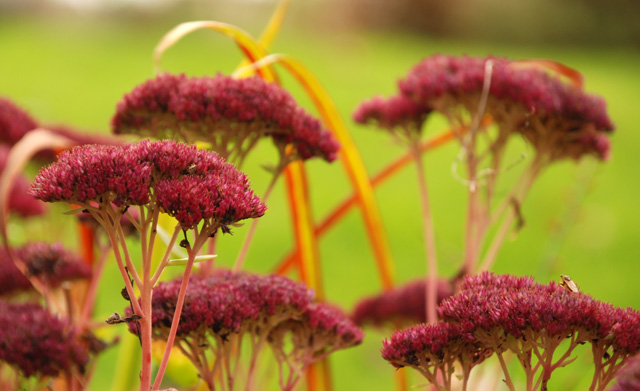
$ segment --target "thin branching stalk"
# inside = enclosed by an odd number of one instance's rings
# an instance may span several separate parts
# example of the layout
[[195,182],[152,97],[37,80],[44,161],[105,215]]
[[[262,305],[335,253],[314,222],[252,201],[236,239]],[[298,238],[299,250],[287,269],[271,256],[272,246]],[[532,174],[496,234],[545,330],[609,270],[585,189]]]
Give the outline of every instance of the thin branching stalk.
[[420,197],[422,212],[423,229],[427,270],[426,299],[426,307],[427,323],[432,324],[436,323],[437,319],[437,314],[436,310],[437,304],[437,280],[438,266],[433,221],[430,209],[429,200],[422,159],[418,142],[411,143],[410,147],[415,161],[417,173],[417,179],[420,191]]
[[520,212],[519,208],[529,191],[533,183],[539,174],[542,168],[541,160],[535,159],[531,164],[530,168],[523,175],[522,186],[516,185],[513,197],[508,200],[511,207],[507,210],[502,222],[492,240],[480,266],[479,271],[485,271],[490,269],[495,261],[499,250],[511,228],[516,218],[520,218],[519,214]]
[[[242,268],[252,242],[256,228],[260,219],[253,219],[250,226],[247,234],[244,240],[240,251],[234,263],[233,269],[234,273],[240,271]],[[265,191],[262,197],[262,202],[265,203],[274,188],[276,183],[286,164],[281,163],[278,168],[274,172],[272,178]],[[285,162],[285,159],[281,159],[281,161]]]
[[[153,386],[153,390],[159,390],[168,362],[175,338],[186,294],[186,290],[190,277],[194,261],[196,256],[202,247],[206,242],[208,235],[198,235],[196,232],[196,237],[193,249],[187,244],[188,261],[184,272],[175,310],[174,311],[172,323],[163,357],[158,370]],[[201,233],[206,229],[203,226]],[[148,297],[152,297],[150,293]]]

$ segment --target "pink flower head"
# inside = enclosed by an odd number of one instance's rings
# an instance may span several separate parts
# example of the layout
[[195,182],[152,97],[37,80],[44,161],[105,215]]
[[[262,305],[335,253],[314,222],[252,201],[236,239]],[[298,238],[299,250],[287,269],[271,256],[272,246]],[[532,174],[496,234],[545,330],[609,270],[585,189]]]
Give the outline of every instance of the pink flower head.
[[67,321],[49,313],[37,304],[11,304],[0,301],[0,321],[2,325],[0,329],[0,360],[16,368],[26,377],[37,376],[56,376],[61,373],[70,374],[78,372],[82,373],[89,359],[86,349],[74,339],[74,333]]
[[311,303],[301,317],[287,320],[280,323],[269,332],[268,340],[275,354],[276,359],[280,366],[287,365],[291,374],[286,380],[280,370],[281,384],[285,384],[284,390],[293,389],[300,373],[313,363],[323,359],[330,354],[336,351],[358,345],[363,341],[364,333],[339,309],[330,305],[317,303]]
[[57,161],[40,171],[35,180],[30,192],[34,197],[46,202],[66,201],[72,203],[88,203],[92,201],[100,203],[114,203],[118,205],[137,205],[146,204],[149,200],[149,189],[151,182],[151,167],[148,162],[131,153],[131,148],[116,146],[86,145],[74,148],[61,154]]
[[490,355],[490,351],[482,347],[472,336],[466,335],[460,327],[451,323],[441,322],[434,324],[422,324],[394,332],[389,340],[383,340],[382,357],[397,368],[408,366],[419,370],[434,385],[453,375],[456,362],[461,364],[462,374],[466,381],[473,367],[481,362]]
[[16,143],[23,137],[25,133],[38,127],[38,126],[34,119],[27,113],[9,100],[5,98],[0,98],[0,143],[9,145],[13,145]]
[[241,220],[260,217],[265,213],[266,207],[249,187],[248,179],[231,165],[227,165],[220,170],[203,177],[187,176],[162,180],[154,187],[157,194],[157,202],[164,211],[177,219],[185,230],[195,227],[201,220],[212,220],[223,227]]
[[[409,326],[426,321],[425,287],[426,279],[419,279],[397,287],[391,290],[372,297],[366,298],[357,303],[352,316],[355,323],[359,325],[370,324],[378,326],[385,324],[397,327],[399,324]],[[437,286],[438,295],[437,302],[439,303],[447,297],[452,295],[453,291],[450,283],[444,280],[439,280]]]
[[564,338],[580,331],[584,342],[596,342],[601,339],[611,340],[615,349],[633,354],[640,349],[640,332],[637,331],[640,324],[640,317],[637,311],[617,309],[609,304],[601,302],[582,292],[569,292],[554,282],[547,285],[536,283],[529,277],[518,277],[507,275],[496,275],[486,272],[478,276],[465,278],[459,293],[443,301],[438,309],[440,316],[461,326],[465,332],[472,333],[477,336],[495,333],[530,340],[537,336]]
[[371,122],[382,128],[392,131],[397,128],[420,135],[423,125],[428,115],[432,111],[428,107],[419,103],[415,100],[402,95],[397,95],[386,99],[381,97],[375,97],[360,104],[354,112],[353,117],[355,122],[363,124]]
[[[235,274],[228,272],[222,272],[211,277],[205,278],[192,277],[187,291],[177,336],[204,338],[209,332],[225,338],[229,334],[235,334],[245,331],[252,333],[268,332],[270,328],[282,321],[303,313],[314,295],[303,284],[297,283],[285,277],[273,275],[262,276],[250,274]],[[153,304],[153,326],[156,334],[162,336],[167,333],[171,324],[180,286],[181,278],[160,284],[154,289]],[[130,327],[130,331],[135,332],[135,328]]]
[[306,159],[317,156],[329,161],[335,160],[339,146],[330,133],[321,126],[319,121],[300,108],[288,92],[276,84],[266,82],[258,77],[236,79],[219,74],[214,77],[188,77],[184,75],[162,74],[136,87],[119,102],[112,124],[114,133],[135,133],[160,138],[175,138],[189,142],[200,140],[211,142],[214,150],[226,157],[233,155],[242,159],[261,137],[270,137],[282,148],[286,145],[293,146],[295,158]]
[[16,250],[16,257],[24,263],[26,268],[27,277],[31,277],[36,278],[46,285],[53,288],[57,287],[65,281],[88,278],[91,276],[91,268],[86,264],[75,254],[68,251],[59,243],[52,244],[48,243],[29,243]]
[[501,128],[502,132],[519,132],[539,151],[547,155],[553,160],[563,158],[578,158],[585,154],[592,154],[606,159],[609,149],[605,134],[615,127],[607,115],[605,103],[602,98],[584,93],[581,89],[567,83],[537,67],[527,66],[501,58],[484,58],[435,55],[424,60],[414,67],[405,78],[399,82],[400,91],[405,95],[450,117],[461,121],[459,112],[460,108],[474,116],[476,112],[485,82],[485,71],[488,61],[492,63],[491,80],[486,111]]
[[250,189],[247,177],[213,152],[199,150],[194,146],[167,140],[153,142],[146,140],[137,143],[120,146],[99,146],[93,145],[77,147],[61,155],[57,162],[44,169],[38,174],[30,193],[37,198],[47,202],[62,201],[87,204],[93,203],[121,206],[123,211],[128,205],[143,205],[148,203],[152,192],[161,210],[175,217],[185,230],[193,227],[203,220],[207,220],[213,233],[220,226],[231,224],[243,219],[262,216],[267,208]]

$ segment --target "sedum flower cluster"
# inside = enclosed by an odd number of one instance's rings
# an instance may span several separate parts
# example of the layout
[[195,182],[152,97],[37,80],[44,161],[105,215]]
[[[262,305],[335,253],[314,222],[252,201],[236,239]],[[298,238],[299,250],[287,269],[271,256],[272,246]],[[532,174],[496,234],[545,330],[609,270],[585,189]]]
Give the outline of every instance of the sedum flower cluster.
[[[352,318],[356,324],[360,325],[371,324],[377,326],[382,326],[389,325],[395,328],[402,327],[406,327],[420,323],[426,322],[426,296],[425,294],[427,281],[423,278],[393,288],[393,289],[371,297],[365,298],[358,302],[352,314]],[[437,303],[452,295],[453,291],[451,283],[445,280],[439,280],[437,286]]]
[[84,372],[89,359],[89,348],[76,339],[75,333],[67,319],[56,317],[37,304],[30,303],[22,304],[14,304],[0,301],[0,321],[2,325],[0,329],[0,361],[7,363],[26,377],[35,376],[40,377],[57,376],[61,374],[71,375]]
[[[291,390],[297,383],[302,373],[310,364],[323,358],[334,351],[360,344],[364,334],[339,310],[326,304],[313,302],[314,294],[302,284],[281,276],[219,271],[210,277],[193,276],[187,290],[181,321],[178,327],[176,345],[193,363],[210,389],[215,389],[217,382],[222,381],[231,386],[239,380],[239,349],[243,342],[250,345],[248,364],[245,375],[248,389],[255,380],[258,357],[269,345],[280,368],[280,385],[283,390]],[[159,284],[154,291],[153,302],[153,337],[164,341],[171,326],[181,281],[179,279]],[[135,323],[130,323],[129,328],[134,335],[138,332]],[[214,358],[209,360],[207,352]]]
[[[632,309],[622,309],[599,301],[584,293],[569,291],[555,282],[545,285],[534,282],[532,278],[493,274],[486,272],[477,276],[464,278],[458,293],[442,301],[438,309],[442,322],[428,326],[422,325],[396,332],[390,339],[384,342],[383,357],[397,367],[408,366],[416,368],[441,389],[451,389],[446,379],[455,362],[462,364],[465,385],[472,365],[488,355],[496,354],[501,363],[506,383],[510,389],[545,390],[552,374],[556,369],[566,366],[574,360],[571,356],[580,345],[588,344],[593,355],[594,371],[591,390],[604,390],[626,360],[640,351],[640,313]],[[518,388],[514,385],[503,356],[506,351],[515,354],[525,373],[526,385]],[[433,366],[446,378],[439,384]]]
[[241,163],[245,156],[262,137],[270,137],[288,162],[292,159],[306,159],[317,156],[329,161],[335,160],[339,146],[328,130],[323,129],[321,123],[303,110],[286,90],[274,83],[268,83],[256,76],[244,79],[235,79],[229,76],[219,74],[214,77],[188,77],[184,75],[161,74],[137,87],[123,98],[111,123],[115,134],[132,133],[159,138],[172,138],[187,142],[204,141],[211,143],[212,149],[228,160]]
[[500,150],[511,134],[521,134],[538,152],[551,160],[566,158],[578,158],[588,153],[606,159],[609,154],[609,142],[607,134],[615,128],[607,113],[604,100],[560,79],[540,67],[502,58],[435,55],[420,62],[398,83],[399,95],[386,99],[377,97],[360,105],[353,117],[359,123],[374,122],[387,129],[410,127],[419,132],[427,115],[433,111],[441,113],[454,124],[462,124],[477,113],[484,89],[488,87],[485,111],[498,126],[498,133],[492,141],[494,150]]
[[[209,220],[213,227],[231,224],[243,219],[260,217],[266,208],[249,188],[248,178],[214,153],[200,150],[194,146],[166,140],[153,142],[145,140],[137,143],[120,146],[108,146],[92,145],[77,147],[62,154],[57,161],[39,173],[30,192],[36,197],[47,202],[63,201],[80,204],[91,211],[113,205],[121,216],[130,205],[144,205],[153,200],[162,211],[176,218],[184,230],[192,228],[203,220]],[[115,222],[104,221],[109,225]]]

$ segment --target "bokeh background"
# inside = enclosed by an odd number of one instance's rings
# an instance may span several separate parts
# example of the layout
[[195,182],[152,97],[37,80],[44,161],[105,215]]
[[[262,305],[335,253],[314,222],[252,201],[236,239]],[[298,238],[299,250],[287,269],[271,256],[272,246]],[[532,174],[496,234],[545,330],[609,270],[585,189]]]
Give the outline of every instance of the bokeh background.
[[[557,280],[560,274],[570,274],[584,292],[619,306],[640,308],[640,212],[637,116],[640,99],[640,26],[635,19],[640,12],[640,2],[634,0],[602,2],[595,0],[522,0],[514,3],[495,0],[342,0],[293,0],[282,30],[270,51],[288,53],[303,61],[324,84],[349,126],[370,174],[374,174],[405,152],[383,132],[351,123],[351,113],[359,102],[374,95],[394,93],[396,81],[421,59],[433,53],[505,56],[516,59],[549,58],[581,70],[586,80],[586,90],[604,96],[617,129],[612,138],[612,158],[604,163],[589,159],[554,164],[541,175],[523,206],[525,228],[505,243],[493,271],[534,276],[542,282]],[[0,0],[0,95],[11,98],[43,123],[68,125],[91,132],[107,133],[117,101],[134,86],[153,76],[151,52],[163,34],[180,22],[208,19],[232,23],[258,37],[277,3],[270,0]],[[352,212],[320,242],[326,298],[350,310],[361,297],[379,292],[380,285],[358,212]],[[425,274],[420,212],[414,167],[409,166],[376,190],[396,264],[396,280],[401,283]],[[432,199],[442,276],[452,276],[462,256],[463,219],[466,213],[464,189],[450,172],[459,148],[453,143],[428,154],[425,161]],[[163,70],[198,75],[232,72],[242,58],[232,42],[210,31],[201,31],[187,37],[164,55]],[[392,390],[394,370],[379,357],[380,340],[389,333],[369,329],[364,346],[332,356],[335,390]],[[246,268],[268,273],[291,248],[293,233],[281,183],[269,201],[270,210],[260,223]],[[321,218],[352,191],[340,164],[311,161],[308,165],[314,214]],[[16,241],[43,239],[75,244],[75,232],[62,215],[54,224],[12,222],[10,229]],[[106,318],[126,305],[120,298],[121,278],[111,269],[103,282],[97,317]],[[92,389],[109,390],[120,365],[117,348],[102,356]],[[259,165],[269,162],[274,153],[265,143],[245,166],[259,194],[269,179]],[[223,238],[219,252],[219,265],[230,265],[243,238],[243,228],[235,228],[235,235]],[[565,389],[584,389],[585,374],[570,368],[558,382]],[[284,83],[302,104],[312,109],[309,101],[291,78],[284,77]],[[430,121],[426,134],[434,134],[444,129],[444,122]],[[587,365],[588,354],[575,365]],[[423,380],[413,377],[410,384],[422,384]]]

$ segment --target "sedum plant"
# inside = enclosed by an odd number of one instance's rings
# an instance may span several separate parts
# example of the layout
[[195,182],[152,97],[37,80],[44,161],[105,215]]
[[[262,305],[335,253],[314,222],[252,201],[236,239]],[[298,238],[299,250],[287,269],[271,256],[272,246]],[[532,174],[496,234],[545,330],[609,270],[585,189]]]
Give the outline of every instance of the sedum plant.
[[[228,232],[231,224],[244,219],[261,217],[267,208],[250,189],[247,177],[214,153],[200,150],[194,146],[168,141],[146,141],[120,146],[91,146],[77,147],[61,155],[57,161],[39,173],[31,190],[32,196],[47,202],[64,202],[79,206],[78,211],[90,214],[105,230],[109,238],[135,317],[129,320],[139,324],[142,350],[141,390],[151,389],[152,292],[164,269],[169,263],[172,248],[183,232],[180,246],[186,248],[188,255],[173,324],[167,340],[167,352],[170,352],[177,328],[192,267],[200,250],[207,240],[219,232]],[[176,223],[169,245],[158,266],[154,269],[152,262],[158,222],[161,212],[175,218]],[[125,215],[140,233],[140,259],[136,263],[127,245],[121,220]],[[165,368],[161,367],[156,378],[156,388],[162,379]],[[137,220],[128,212],[129,208],[136,208],[140,211]],[[139,288],[139,296],[134,289],[133,283]]]

